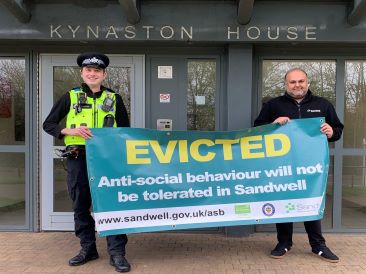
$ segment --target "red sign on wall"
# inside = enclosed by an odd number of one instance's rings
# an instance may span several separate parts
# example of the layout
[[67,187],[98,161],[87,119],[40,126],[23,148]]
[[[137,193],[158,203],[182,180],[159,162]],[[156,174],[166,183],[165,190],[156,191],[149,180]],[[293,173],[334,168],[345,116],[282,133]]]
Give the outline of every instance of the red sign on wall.
[[171,97],[170,93],[161,93],[160,96],[160,103],[170,103],[170,99]]

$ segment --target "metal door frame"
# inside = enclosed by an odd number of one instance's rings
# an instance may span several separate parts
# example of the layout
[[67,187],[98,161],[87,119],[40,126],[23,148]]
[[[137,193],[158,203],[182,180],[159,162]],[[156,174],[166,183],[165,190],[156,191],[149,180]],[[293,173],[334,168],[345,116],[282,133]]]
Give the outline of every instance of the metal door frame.
[[[53,152],[55,146],[53,146],[53,137],[44,132],[40,126],[40,197],[40,230],[74,230],[73,212],[54,212],[53,205],[53,159],[58,157]],[[111,61],[110,66],[131,67],[131,127],[145,127],[145,55],[124,55],[110,54],[109,57]],[[58,66],[75,66],[77,54],[40,54],[40,80],[39,84],[40,90],[40,124],[44,121],[48,114],[53,104],[53,67]]]
[[34,215],[33,217],[35,202],[33,196],[33,188],[36,177],[33,172],[34,154],[31,152],[35,152],[35,136],[32,125],[34,125],[34,118],[36,114],[32,110],[37,108],[34,105],[36,101],[32,99],[36,97],[31,95],[32,87],[32,66],[31,68],[32,61],[30,53],[19,53],[13,54],[5,53],[1,53],[0,58],[10,58],[14,57],[19,58],[24,58],[25,64],[25,69],[24,78],[25,82],[24,99],[25,127],[25,142],[21,145],[0,145],[0,153],[24,153],[24,167],[25,169],[24,174],[25,180],[24,185],[25,189],[24,193],[25,205],[24,225],[0,225],[0,231],[29,231],[33,229],[34,223]]

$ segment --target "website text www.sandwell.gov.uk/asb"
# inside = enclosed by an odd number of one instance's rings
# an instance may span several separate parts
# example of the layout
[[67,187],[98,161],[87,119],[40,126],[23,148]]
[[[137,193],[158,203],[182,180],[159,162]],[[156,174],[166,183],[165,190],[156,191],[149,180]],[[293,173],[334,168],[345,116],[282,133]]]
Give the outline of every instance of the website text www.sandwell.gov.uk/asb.
[[221,209],[215,210],[200,210],[192,212],[187,212],[173,213],[167,212],[156,214],[149,214],[149,213],[142,215],[135,215],[130,216],[118,217],[102,218],[98,220],[98,224],[102,225],[105,224],[119,223],[138,222],[150,221],[159,220],[173,220],[175,221],[179,219],[199,218],[212,217],[221,216],[225,215],[225,211]]

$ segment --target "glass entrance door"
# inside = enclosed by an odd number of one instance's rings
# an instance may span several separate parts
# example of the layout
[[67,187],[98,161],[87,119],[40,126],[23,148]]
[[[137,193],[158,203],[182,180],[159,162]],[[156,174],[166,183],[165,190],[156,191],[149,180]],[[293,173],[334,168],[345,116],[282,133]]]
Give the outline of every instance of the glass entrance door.
[[366,136],[366,129],[365,125],[366,113],[366,59],[345,60],[345,88],[344,99],[345,105],[344,109],[345,113],[344,120],[345,127],[344,131],[343,144],[347,154],[343,156],[342,193],[341,225],[346,228],[356,230],[366,230]]
[[[63,148],[64,144],[62,140],[58,140],[54,138],[42,131],[41,136],[41,230],[73,230],[73,217],[71,205],[71,201],[68,196],[66,180],[66,163],[54,152],[58,149]],[[144,118],[144,56],[135,56],[109,55],[110,59],[110,65],[107,70],[107,77],[103,84],[119,93],[122,97],[130,117],[131,126],[136,127],[145,127]],[[74,87],[80,86],[81,81],[79,68],[76,64],[76,59],[77,55],[53,55],[45,54],[41,56],[41,79],[40,83],[41,99],[41,121],[43,122],[53,105],[60,96]]]
[[0,55],[0,230],[29,230],[31,226],[30,209],[31,205],[30,200],[30,188],[32,180],[30,174],[30,149],[31,139],[29,126],[30,122],[29,101],[30,97],[29,92],[29,58],[25,56],[12,56]]
[[[193,58],[177,56],[171,57],[159,57],[151,57],[150,64],[151,81],[150,88],[150,109],[149,122],[148,126],[154,129],[159,128],[159,120],[169,121],[171,130],[193,130],[210,131],[219,130],[222,126],[219,116],[220,102],[219,98],[221,86],[220,79],[220,57],[204,58]],[[162,76],[159,71],[163,68],[169,71],[169,76]]]
[[[219,119],[220,115],[220,90],[222,90],[220,78],[220,60],[219,56],[207,57],[169,56],[154,56],[149,60],[150,68],[150,91],[149,96],[150,112],[148,116],[149,120],[147,126],[153,129],[168,130],[189,130],[212,131],[219,130],[223,126]],[[222,229],[217,227],[195,229],[195,231],[222,232]],[[168,123],[166,127],[159,127],[162,120]],[[165,74],[158,71],[164,70]]]

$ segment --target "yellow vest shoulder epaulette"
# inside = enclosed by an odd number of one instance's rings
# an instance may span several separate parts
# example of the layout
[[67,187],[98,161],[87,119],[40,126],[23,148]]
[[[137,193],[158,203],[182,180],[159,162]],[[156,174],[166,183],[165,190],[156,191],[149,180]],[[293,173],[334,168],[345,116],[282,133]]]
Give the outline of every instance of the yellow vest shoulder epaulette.
[[70,90],[71,91],[79,92],[82,91],[81,87],[75,87]]
[[116,94],[114,92],[106,91],[105,92],[108,97],[112,97]]
[[105,88],[103,90],[107,92],[116,93],[115,91],[109,88],[102,87]]

